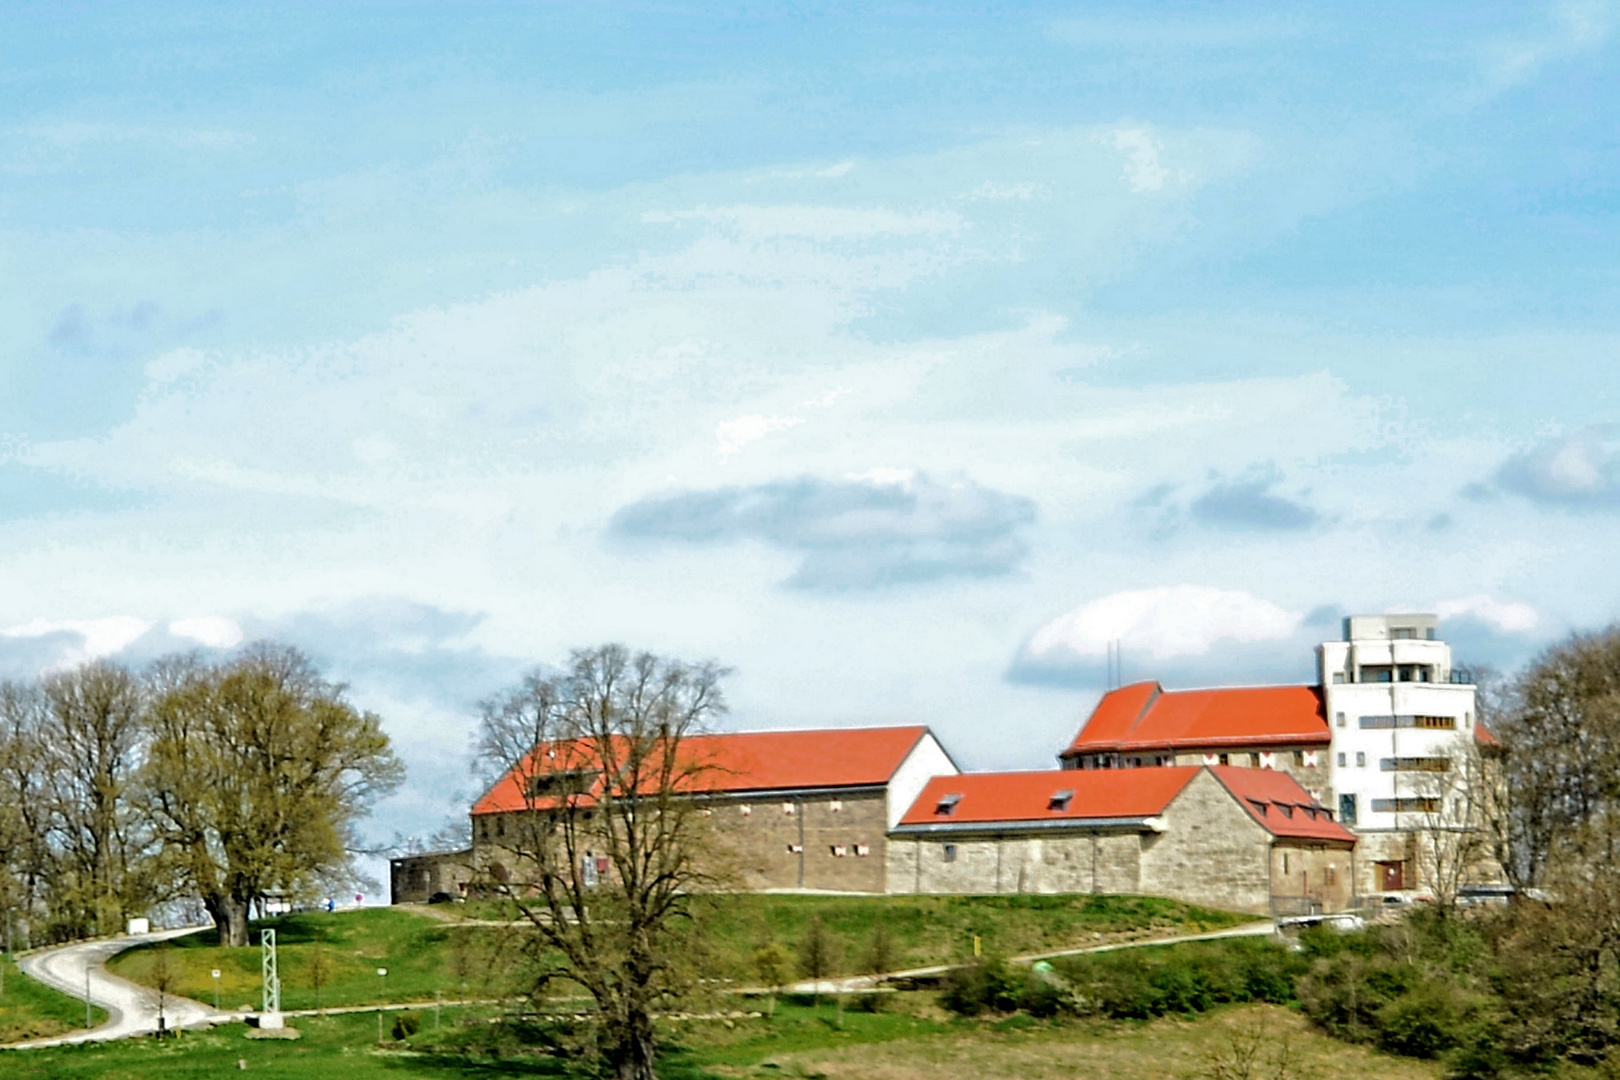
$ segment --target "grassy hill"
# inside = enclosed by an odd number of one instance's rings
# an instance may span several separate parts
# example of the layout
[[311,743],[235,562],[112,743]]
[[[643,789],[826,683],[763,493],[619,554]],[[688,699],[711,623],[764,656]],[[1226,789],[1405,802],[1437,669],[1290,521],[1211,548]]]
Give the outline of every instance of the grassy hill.
[[[1204,1075],[1210,1055],[1228,1045],[1233,1032],[1260,1023],[1274,1038],[1287,1037],[1300,1074],[1323,1080],[1439,1080],[1439,1063],[1388,1057],[1362,1047],[1345,1044],[1306,1029],[1296,1013],[1268,1006],[1235,1007],[1185,1020],[1098,1024],[958,1020],[903,1013],[846,1013],[840,1028],[830,1012],[784,1002],[773,1021],[705,1022],[665,1026],[669,1052],[658,1068],[662,1080],[736,1080],[748,1077],[829,1077],[835,1080],[983,1080],[1013,1076],[1025,1080],[1071,1080],[1075,1075],[1131,1080]],[[433,1031],[431,1010],[424,1017],[424,1029],[408,1043],[377,1047],[375,1017],[367,1013],[296,1020],[304,1038],[295,1042],[249,1041],[241,1024],[161,1042],[149,1040],[19,1052],[0,1059],[0,1070],[52,1080],[170,1080],[175,1077],[220,1077],[245,1071],[262,1080],[306,1080],[311,1077],[377,1080],[533,1077],[579,1078],[594,1074],[551,1057],[499,1059],[420,1054],[414,1045],[429,1045],[471,1017],[447,1008],[442,1032]]]
[[[706,898],[697,905],[692,957],[707,978],[751,984],[750,954],[770,940],[795,949],[812,917],[819,918],[838,944],[843,972],[863,972],[877,926],[883,925],[898,969],[970,958],[976,934],[985,953],[1009,954],[1222,928],[1249,918],[1153,898],[1116,896],[856,897],[748,894]],[[512,931],[501,925],[511,914],[492,904],[467,909],[448,905],[434,908],[384,908],[335,913],[300,913],[264,923],[277,929],[283,1009],[293,1010],[392,1001],[428,1001],[437,990],[448,1000],[505,995],[519,957]],[[220,1002],[224,1007],[259,1006],[260,948],[221,949],[213,932],[204,932],[161,946],[132,950],[109,964],[114,973],[151,985],[154,964],[165,963],[177,974],[173,991],[210,1004],[215,999],[211,969],[220,969]],[[389,971],[385,980],[375,975],[379,966]]]
[[[54,1035],[83,1027],[85,1019],[85,1008],[82,1000],[66,996],[23,976],[9,959],[0,958],[0,967],[4,970],[3,990],[0,994],[0,1044]],[[92,1009],[92,1023],[99,1025],[107,1018],[102,1009]]]

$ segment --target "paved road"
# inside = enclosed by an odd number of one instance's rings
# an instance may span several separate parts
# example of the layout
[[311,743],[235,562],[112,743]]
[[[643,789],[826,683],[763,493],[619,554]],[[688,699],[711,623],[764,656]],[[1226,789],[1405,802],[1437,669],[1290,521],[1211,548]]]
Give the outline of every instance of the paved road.
[[[157,992],[106,972],[105,962],[118,953],[141,944],[170,939],[197,931],[195,927],[71,944],[39,951],[18,958],[18,967],[26,975],[80,1000],[85,999],[87,984],[91,1002],[107,1011],[109,1019],[98,1028],[14,1045],[10,1048],[39,1047],[90,1041],[104,1041],[154,1032],[158,1029],[159,1004]],[[237,1018],[240,1014],[220,1014],[200,1002],[170,994],[163,997],[163,1013],[168,1027],[173,1028]]]

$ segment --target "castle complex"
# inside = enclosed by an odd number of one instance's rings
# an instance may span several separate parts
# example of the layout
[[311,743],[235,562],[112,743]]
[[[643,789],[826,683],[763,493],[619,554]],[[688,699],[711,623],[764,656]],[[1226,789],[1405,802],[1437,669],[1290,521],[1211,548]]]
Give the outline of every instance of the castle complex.
[[[1455,839],[1470,833],[1495,741],[1478,721],[1474,684],[1453,662],[1432,615],[1384,615],[1346,618],[1343,639],[1319,645],[1317,685],[1170,691],[1151,681],[1106,692],[1059,759],[1060,770],[963,774],[927,727],[855,728],[704,735],[689,740],[723,765],[724,781],[704,796],[742,888],[887,893],[1119,892],[1159,895],[1217,907],[1279,915],[1323,912],[1498,880],[1487,860],[1461,855]],[[465,852],[396,858],[392,870],[395,903],[463,892],[480,873],[505,873],[503,838],[518,833],[513,817],[534,811],[513,773],[499,782],[472,807],[473,847]],[[612,873],[593,863],[581,873]]]

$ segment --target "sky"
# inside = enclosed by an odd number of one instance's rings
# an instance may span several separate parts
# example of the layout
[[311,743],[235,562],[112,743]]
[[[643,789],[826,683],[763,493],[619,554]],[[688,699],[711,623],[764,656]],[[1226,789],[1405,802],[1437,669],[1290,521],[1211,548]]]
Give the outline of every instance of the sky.
[[1109,643],[1119,641],[1124,676],[1177,686],[1312,681],[1313,651],[1351,612],[1434,611],[1462,662],[1510,670],[1569,633],[1607,625],[1619,610],[1620,426],[1615,397],[1620,321],[1620,11],[1614,4],[691,4],[671,3],[6,4],[0,11],[0,677],[26,678],[99,656],[137,665],[166,652],[270,639],[298,645],[382,720],[410,774],[366,827],[374,840],[432,834],[478,793],[468,754],[480,703],[530,670],[606,640],[726,665],[730,728],[927,723],[967,768],[1047,768],[1107,684]]

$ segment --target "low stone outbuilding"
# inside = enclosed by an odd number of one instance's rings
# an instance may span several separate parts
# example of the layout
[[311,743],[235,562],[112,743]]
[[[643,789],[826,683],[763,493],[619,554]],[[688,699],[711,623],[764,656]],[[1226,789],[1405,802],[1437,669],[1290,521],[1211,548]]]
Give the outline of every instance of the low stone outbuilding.
[[1355,838],[1286,774],[1277,771],[1218,766],[1169,766],[1126,770],[965,774],[933,779],[889,834],[888,891],[907,893],[1122,893],[1155,895],[1218,908],[1273,914],[1332,912],[1353,906]]
[[421,853],[391,858],[390,863],[390,902],[394,904],[427,902],[436,898],[464,898],[473,877],[472,849],[462,851]]

